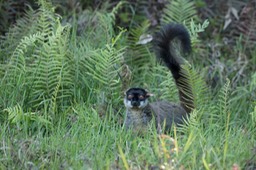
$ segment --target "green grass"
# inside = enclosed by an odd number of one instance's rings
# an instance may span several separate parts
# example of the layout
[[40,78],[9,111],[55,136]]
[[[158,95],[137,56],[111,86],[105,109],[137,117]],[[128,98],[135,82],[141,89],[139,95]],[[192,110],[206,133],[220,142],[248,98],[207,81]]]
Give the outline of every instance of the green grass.
[[[10,28],[9,35],[1,38],[0,62],[1,60],[0,78],[0,169],[232,169],[232,166],[238,166],[242,169],[248,169],[256,164],[255,156],[256,138],[256,108],[255,97],[256,77],[254,72],[250,73],[243,85],[232,88],[232,81],[224,80],[225,84],[219,84],[220,88],[210,89],[199,76],[205,77],[200,59],[195,60],[196,69],[191,69],[190,75],[196,102],[196,108],[191,115],[188,124],[181,127],[174,127],[170,133],[165,135],[158,135],[153,125],[144,136],[138,136],[122,127],[125,110],[123,103],[123,92],[129,86],[140,85],[156,95],[151,100],[163,99],[178,102],[177,90],[169,72],[166,68],[157,63],[150,45],[135,45],[140,35],[148,31],[148,22],[143,23],[140,27],[132,28],[132,34],[114,25],[116,8],[112,12],[100,11],[88,11],[80,16],[85,18],[86,25],[78,35],[76,29],[79,25],[79,18],[74,17],[71,24],[60,24],[61,18],[55,15],[51,5],[42,0],[40,9],[29,13],[15,26]],[[196,49],[192,59],[197,57],[196,53],[202,49]],[[30,30],[26,29],[28,24],[32,25]],[[255,60],[255,55],[251,55],[251,61]],[[204,43],[202,39],[194,43]],[[31,22],[37,19],[41,22]]]
[[5,124],[1,125],[1,160],[0,164],[3,169],[26,169],[30,167],[45,169],[71,168],[80,169],[115,169],[116,166],[124,170],[127,165],[130,169],[142,168],[163,167],[171,167],[175,169],[183,167],[187,169],[226,169],[230,169],[235,163],[242,167],[252,157],[253,153],[252,149],[255,144],[255,130],[247,127],[231,126],[236,122],[233,120],[228,124],[232,127],[224,126],[218,121],[208,125],[198,121],[197,126],[189,125],[183,133],[178,131],[175,137],[173,132],[168,136],[158,136],[154,128],[149,128],[149,133],[143,137],[134,135],[129,131],[124,130],[121,126],[112,120],[107,118],[100,118],[96,112],[83,104],[73,108],[74,113],[72,118],[66,119],[60,119],[50,132],[44,133],[40,130],[34,131],[32,135],[24,129],[18,129],[12,126]]

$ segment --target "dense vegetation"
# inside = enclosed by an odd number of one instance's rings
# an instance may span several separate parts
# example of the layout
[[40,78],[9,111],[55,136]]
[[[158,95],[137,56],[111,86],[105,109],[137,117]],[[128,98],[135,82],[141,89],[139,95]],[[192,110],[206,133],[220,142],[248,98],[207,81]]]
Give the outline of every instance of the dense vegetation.
[[[255,43],[253,39],[253,28],[251,34],[229,34],[221,32],[219,27],[226,29],[231,24],[228,17],[237,17],[238,7],[230,6],[229,14],[221,27],[217,16],[212,13],[207,18],[205,13],[208,1],[198,0],[193,1],[185,0],[171,0],[167,2],[152,3],[155,1],[109,2],[96,5],[95,1],[64,1],[68,4],[61,4],[64,2],[40,0],[36,3],[27,1],[30,5],[14,14],[20,14],[14,24],[4,16],[9,10],[1,10],[0,16],[5,19],[0,28],[2,35],[0,41],[0,62],[1,66],[0,73],[0,169],[159,169],[256,169],[256,163],[256,54]],[[174,127],[170,134],[158,135],[154,127],[149,127],[149,132],[142,137],[124,129],[122,125],[125,109],[123,105],[123,93],[128,87],[137,86],[146,88],[155,95],[152,100],[164,99],[178,102],[177,90],[168,70],[157,61],[150,40],[155,31],[162,25],[171,22],[183,23],[189,30],[192,38],[193,48],[193,55],[186,58],[192,69],[183,66],[188,70],[196,103],[196,107],[188,123],[180,128]],[[0,9],[13,8],[14,1],[1,2]],[[151,17],[146,17],[144,9],[150,4],[154,6],[146,9],[151,12]],[[240,9],[248,8],[249,1],[240,4]],[[243,17],[242,11],[239,15],[245,21],[249,21]]]

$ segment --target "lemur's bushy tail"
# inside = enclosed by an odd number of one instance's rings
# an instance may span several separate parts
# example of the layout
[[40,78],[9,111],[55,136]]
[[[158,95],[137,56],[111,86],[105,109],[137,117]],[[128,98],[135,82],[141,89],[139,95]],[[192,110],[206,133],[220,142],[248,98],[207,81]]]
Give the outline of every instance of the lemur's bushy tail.
[[156,53],[159,58],[164,62],[171,72],[178,88],[181,105],[189,114],[194,107],[194,100],[191,85],[188,80],[189,80],[187,72],[180,66],[184,63],[182,59],[178,57],[177,52],[176,54],[177,49],[175,49],[173,40],[176,39],[180,40],[183,52],[186,53],[190,53],[191,51],[191,45],[190,36],[187,30],[183,25],[177,24],[169,24],[165,26],[164,26],[161,31],[157,33],[155,37]]

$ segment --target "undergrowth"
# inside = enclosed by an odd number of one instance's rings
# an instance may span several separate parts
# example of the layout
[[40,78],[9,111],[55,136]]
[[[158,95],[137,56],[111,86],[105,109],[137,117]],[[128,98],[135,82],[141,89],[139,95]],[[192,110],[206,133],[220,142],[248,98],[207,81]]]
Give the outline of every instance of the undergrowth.
[[[62,23],[62,17],[56,14],[51,3],[41,0],[39,2],[40,9],[35,10],[29,8],[24,17],[11,27],[6,35],[1,37],[1,44],[0,59],[1,63],[0,76],[0,122],[0,169],[170,169],[229,169],[233,168],[252,169],[256,166],[255,154],[256,140],[256,104],[255,100],[256,74],[247,75],[252,78],[244,85],[233,88],[229,79],[225,79],[225,84],[220,88],[211,89],[204,81],[205,73],[202,68],[187,64],[183,67],[189,75],[196,107],[187,123],[181,127],[174,127],[170,134],[158,135],[154,126],[148,128],[148,133],[143,136],[137,136],[124,129],[122,124],[125,110],[122,101],[124,91],[130,86],[140,86],[146,88],[156,96],[152,100],[164,99],[178,103],[178,96],[176,87],[168,70],[157,61],[153,52],[150,40],[153,31],[149,27],[149,22],[145,21],[136,27],[126,30],[115,25],[115,17],[119,9],[128,3],[120,2],[111,10],[85,11],[81,16],[85,17],[86,24],[83,29],[77,32],[79,17],[73,16],[70,23]],[[195,58],[201,43],[198,34],[211,25],[207,21],[201,22],[197,17],[192,3],[185,0],[174,0],[174,6],[168,6],[164,11],[163,23],[174,22],[180,22],[186,25],[192,37],[194,51],[193,58]],[[149,41],[144,43],[140,42],[141,35],[147,35]],[[188,55],[187,60],[191,61]]]

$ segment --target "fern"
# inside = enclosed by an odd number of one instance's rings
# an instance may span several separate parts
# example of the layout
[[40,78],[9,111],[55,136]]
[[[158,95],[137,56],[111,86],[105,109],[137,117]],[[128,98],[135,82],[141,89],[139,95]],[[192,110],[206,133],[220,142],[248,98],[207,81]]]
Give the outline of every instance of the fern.
[[55,111],[72,101],[72,94],[71,92],[73,84],[73,78],[70,72],[70,61],[68,58],[69,52],[68,50],[70,25],[62,26],[60,22],[60,18],[54,14],[54,10],[51,5],[51,4],[44,1],[40,1],[41,5],[39,9],[33,12],[28,12],[36,15],[34,16],[29,15],[21,19],[22,23],[15,26],[6,36],[4,46],[13,40],[8,38],[14,36],[15,36],[17,31],[27,28],[26,23],[30,23],[30,21],[34,21],[31,27],[31,32],[25,32],[21,40],[17,39],[18,42],[14,51],[10,58],[6,62],[9,64],[3,64],[4,71],[5,71],[3,79],[1,80],[1,84],[9,84],[5,88],[0,90],[1,96],[4,96],[6,102],[3,107],[12,106],[16,101],[20,101],[29,110],[38,110],[43,107],[48,108],[54,103],[54,109]]
[[[94,88],[99,89],[101,90],[99,91],[105,91],[106,94],[110,96],[107,97],[113,98],[109,94],[115,94],[119,91],[118,88],[120,88],[121,83],[119,75],[121,62],[125,48],[118,49],[114,49],[115,43],[120,36],[118,34],[117,39],[113,39],[113,44],[107,44],[105,48],[106,49],[88,51],[86,57],[81,62],[81,64],[86,68],[87,72],[82,74],[86,74],[89,76],[87,79],[89,78],[93,80],[94,85],[93,83]],[[120,34],[124,33],[121,30]]]
[[[134,85],[141,86],[145,86],[144,82],[147,82],[147,80],[150,76],[150,72],[149,68],[153,68],[152,67],[155,60],[154,54],[153,56],[150,49],[152,45],[148,44],[138,44],[139,41],[141,36],[146,34],[149,27],[149,23],[148,21],[144,21],[141,25],[131,30],[131,34],[128,38],[128,43],[129,47],[128,48],[129,50],[126,58],[125,59],[126,63],[131,67],[132,72],[134,72],[137,74],[134,77],[132,84]],[[149,71],[144,71],[147,70]]]
[[162,18],[162,23],[167,24],[174,22],[184,24],[188,29],[190,33],[192,43],[193,47],[196,43],[199,43],[198,34],[198,33],[202,32],[207,28],[209,24],[208,20],[205,20],[202,24],[198,23],[198,25],[195,21],[195,20],[198,21],[197,14],[197,12],[195,8],[195,4],[193,1],[187,0],[173,0],[168,4],[164,10],[164,14]]
[[0,55],[0,60],[4,61],[7,59],[6,56],[10,55],[12,51],[16,48],[20,41],[25,37],[32,36],[30,35],[37,34],[39,32],[45,36],[45,38],[48,34],[48,33],[52,31],[54,25],[55,25],[54,21],[57,16],[58,15],[54,14],[54,9],[50,3],[43,0],[41,0],[37,3],[39,3],[40,7],[38,10],[34,10],[29,6],[24,15],[25,16],[18,20],[17,19],[17,23],[12,27],[11,27],[6,35],[1,37],[0,41],[1,43],[0,47],[2,47],[4,51],[3,52],[1,57]]
[[221,118],[220,122],[223,123],[224,126],[222,127],[225,127],[225,139],[223,149],[223,165],[225,165],[226,158],[227,156],[227,152],[229,144],[228,139],[229,139],[230,129],[230,115],[231,115],[229,106],[230,104],[229,97],[230,85],[230,81],[228,78],[227,81],[222,89],[221,89],[219,97],[219,106],[221,117]]
[[50,105],[50,109],[49,110],[51,114],[52,115],[54,116],[57,112],[58,111],[57,108],[57,100],[58,94],[60,90],[60,86],[62,81],[61,80],[61,73],[59,77],[57,77],[58,81],[58,83],[55,88],[54,92],[53,92]]
[[109,13],[99,11],[95,13],[88,12],[88,22],[94,24],[87,24],[91,26],[84,29],[81,37],[74,37],[79,39],[75,44],[71,44],[74,48],[71,49],[72,53],[76,54],[73,58],[69,58],[70,62],[72,65],[71,72],[73,73],[74,77],[75,86],[74,91],[77,100],[83,100],[88,101],[90,97],[95,98],[99,103],[105,104],[112,101],[112,99],[120,101],[119,100],[122,83],[121,71],[122,67],[121,66],[123,62],[123,55],[126,48],[123,45],[119,46],[121,40],[125,31],[125,30],[120,29],[119,35],[115,35],[113,24],[115,19],[115,14],[122,4],[120,3]]
[[[229,118],[230,111],[229,104],[230,104],[229,97],[230,85],[230,81],[228,78],[227,81],[223,87],[222,88],[220,92],[218,102],[220,103],[218,104],[220,117],[222,123],[226,125],[229,122],[227,122]],[[224,120],[225,122],[222,121]]]
[[[111,42],[112,37],[116,36],[115,35],[114,27],[113,26],[115,22],[115,16],[117,12],[121,7],[123,4],[122,0],[113,8],[111,12],[108,13],[104,10],[100,9],[96,11],[84,11],[84,13],[78,18],[78,22],[85,22],[86,20],[86,24],[82,29],[81,33],[82,37],[76,37],[82,41],[80,42],[86,42],[87,45],[96,48],[100,48],[105,46],[105,44],[110,44]],[[103,4],[105,5],[109,2],[107,2]]]
[[122,1],[120,1],[117,5],[113,7],[112,11],[109,13],[107,13],[107,17],[108,15],[111,19],[112,17],[112,20],[111,24],[114,24],[112,22],[115,21],[115,16],[118,12],[119,9],[123,6],[124,2]]
[[26,10],[26,11],[23,18],[17,20],[16,24],[10,28],[8,32],[5,36],[1,36],[0,41],[0,46],[2,50],[0,58],[1,61],[6,61],[7,58],[8,60],[7,56],[10,56],[15,48],[17,47],[19,43],[23,38],[37,33],[37,31],[35,27],[35,22],[37,19],[38,15],[37,11],[31,10],[33,9],[28,6],[28,10]]
[[20,129],[20,125],[23,124],[27,124],[27,127],[31,127],[31,126],[33,122],[38,123],[42,125],[48,126],[51,125],[51,122],[50,122],[46,119],[41,116],[37,115],[39,114],[35,112],[24,112],[22,108],[18,103],[17,105],[13,107],[9,107],[3,110],[8,113],[8,119],[11,123],[16,124]]
[[17,101],[25,101],[21,98],[26,94],[26,85],[27,73],[28,69],[26,63],[30,61],[28,56],[33,52],[33,50],[36,46],[36,41],[42,37],[42,35],[38,32],[39,33],[28,36],[25,36],[21,41],[12,54],[6,64],[1,64],[1,68],[3,72],[3,76],[0,83],[2,87],[0,91],[0,95],[2,96],[3,103],[3,108],[7,108],[6,107],[11,105],[16,104]]
[[151,78],[151,79],[154,84],[149,84],[153,87],[150,88],[150,90],[157,98],[165,99],[169,101],[178,101],[178,91],[175,83],[173,80],[171,73],[166,67],[159,64],[157,64],[153,69],[151,73],[153,75]]
[[166,7],[163,12],[164,12],[164,15],[162,19],[162,23],[169,24],[167,23],[174,22],[181,23],[185,23],[186,26],[189,26],[186,24],[189,24],[192,18],[196,19],[196,16],[197,12],[195,8],[194,2],[189,0],[172,0]]
[[37,11],[38,15],[35,26],[37,31],[43,32],[42,33],[44,37],[43,42],[44,40],[44,42],[48,40],[48,36],[51,36],[56,28],[58,20],[60,19],[60,16],[56,15],[54,12],[54,8],[51,3],[48,2],[44,0],[39,0],[39,3],[40,7]]
[[[57,28],[55,32],[51,33],[52,34],[47,37],[49,42],[43,43],[43,47],[34,54],[35,60],[33,64],[31,64],[31,68],[29,71],[29,82],[28,86],[32,86],[33,88],[30,93],[30,101],[36,108],[40,105],[45,104],[50,102],[52,97],[55,93],[55,87],[60,86],[59,92],[57,98],[63,105],[72,95],[70,89],[73,85],[72,76],[69,70],[70,70],[68,61],[67,57],[68,51],[67,47],[69,34],[69,26],[64,27],[59,23]],[[61,80],[61,82],[58,81]]]
[[200,109],[207,105],[207,100],[209,99],[208,90],[208,89],[203,79],[199,76],[198,77],[198,72],[193,69],[190,65],[187,64],[183,65],[182,66],[182,72],[183,76],[187,78],[187,80],[181,80],[186,82],[182,82],[191,85],[191,95],[185,88],[185,93],[189,96],[191,96],[194,100],[194,102],[195,108]]
[[221,89],[219,97],[219,104],[220,112],[222,115],[226,115],[224,114],[228,113],[229,109],[229,102],[228,98],[230,87],[230,81],[228,78],[227,81],[222,89]]
[[26,71],[26,56],[25,56],[29,48],[31,48],[35,47],[36,44],[35,43],[38,39],[42,38],[42,34],[38,32],[39,33],[27,36],[26,36],[22,39],[21,40],[19,44],[14,51],[10,58],[10,60],[7,66],[6,65],[2,65],[2,67],[5,71],[6,74],[5,77],[7,80],[8,81],[12,81],[9,79],[16,80],[19,75],[24,74]]
[[[17,31],[26,29],[27,23],[32,23],[31,32],[26,32],[20,36],[22,37],[17,44],[11,59],[7,60],[8,64],[4,72],[2,84],[10,84],[5,89],[1,89],[0,93],[3,98],[4,104],[1,108],[11,107],[18,100],[26,110],[38,110],[45,109],[46,117],[54,118],[58,112],[67,108],[74,98],[74,93],[81,95],[83,88],[87,88],[89,94],[83,95],[85,99],[92,93],[99,93],[95,96],[100,96],[117,99],[120,94],[121,81],[119,75],[122,58],[125,48],[117,48],[117,42],[125,30],[121,30],[119,35],[115,37],[113,26],[115,14],[122,3],[121,3],[109,13],[97,13],[96,16],[99,20],[97,21],[99,25],[92,29],[98,30],[93,34],[89,34],[91,28],[84,32],[91,36],[83,40],[84,44],[79,42],[78,43],[79,48],[86,49],[85,53],[82,53],[83,57],[72,56],[72,51],[70,51],[70,25],[62,26],[60,22],[60,17],[54,13],[54,9],[51,4],[43,0],[39,0],[40,8],[34,12],[31,8],[26,17],[21,19],[22,22],[9,32],[8,36],[15,36]],[[94,37],[97,34],[98,41],[104,44],[104,48],[95,48],[90,44],[96,44]],[[12,39],[5,37],[4,41],[12,42]],[[104,43],[102,36],[102,35],[106,35]],[[12,99],[10,104],[7,99]],[[74,90],[75,86],[79,88]],[[77,45],[74,42],[73,46]]]
[[201,114],[201,110],[194,109],[190,114],[189,117],[189,119],[184,119],[184,124],[180,125],[180,128],[178,130],[183,133],[194,133],[198,134],[201,128],[200,125],[199,118],[198,114],[199,115]]
[[208,19],[207,21],[206,19],[201,25],[200,23],[196,24],[195,23],[193,19],[192,19],[190,23],[190,33],[192,45],[194,45],[200,42],[199,40],[199,36],[198,33],[204,32],[207,27],[208,27],[209,23]]

